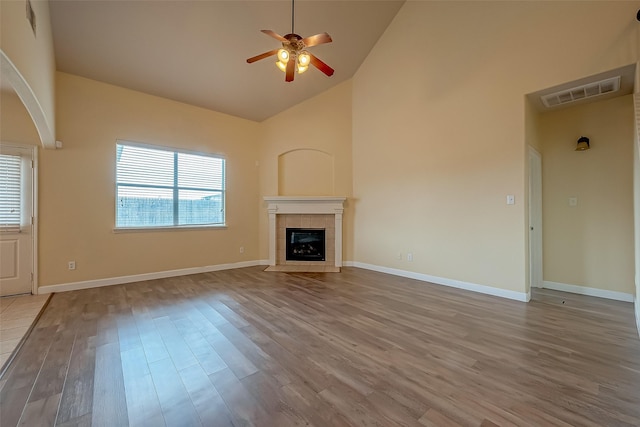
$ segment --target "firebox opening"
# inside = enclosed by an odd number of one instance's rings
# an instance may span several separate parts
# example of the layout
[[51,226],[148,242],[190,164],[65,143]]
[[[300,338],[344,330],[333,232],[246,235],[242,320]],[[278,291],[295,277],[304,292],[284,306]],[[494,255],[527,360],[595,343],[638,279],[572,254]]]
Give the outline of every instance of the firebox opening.
[[325,261],[325,229],[314,229],[292,228],[286,228],[286,260],[299,261]]

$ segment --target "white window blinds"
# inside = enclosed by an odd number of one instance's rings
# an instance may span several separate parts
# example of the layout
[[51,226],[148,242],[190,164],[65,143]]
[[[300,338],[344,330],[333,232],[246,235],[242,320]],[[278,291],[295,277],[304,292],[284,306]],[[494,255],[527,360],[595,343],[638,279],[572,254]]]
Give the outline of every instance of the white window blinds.
[[0,227],[7,228],[19,227],[21,219],[21,169],[22,161],[19,155],[0,154]]
[[116,177],[117,196],[116,228],[145,227],[165,227],[191,225],[219,225],[225,223],[225,160],[219,157],[200,153],[188,153],[162,148],[121,142],[116,145],[117,166]]

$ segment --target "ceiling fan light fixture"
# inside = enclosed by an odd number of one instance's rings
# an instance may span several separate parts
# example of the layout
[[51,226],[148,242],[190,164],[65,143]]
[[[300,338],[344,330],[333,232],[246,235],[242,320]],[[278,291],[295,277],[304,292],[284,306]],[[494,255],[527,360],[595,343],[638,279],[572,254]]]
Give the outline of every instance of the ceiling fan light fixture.
[[283,61],[278,61],[277,60],[276,65],[281,71],[286,72],[286,63],[281,62]]
[[288,51],[286,49],[282,48],[280,49],[279,49],[277,54],[279,61],[285,64],[288,62],[290,55]]
[[310,61],[310,56],[306,51],[302,51],[298,56],[298,66],[301,67],[306,67],[309,65]]
[[297,73],[300,74],[304,73],[308,68],[308,66],[303,66],[297,65],[296,70],[297,68]]

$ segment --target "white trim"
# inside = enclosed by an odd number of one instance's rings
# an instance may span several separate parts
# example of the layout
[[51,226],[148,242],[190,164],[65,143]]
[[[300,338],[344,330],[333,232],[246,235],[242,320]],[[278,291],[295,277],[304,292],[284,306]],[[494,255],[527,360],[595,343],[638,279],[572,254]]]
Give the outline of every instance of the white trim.
[[199,225],[195,224],[191,225],[182,225],[160,226],[138,227],[123,227],[115,228],[112,230],[114,234],[125,233],[154,232],[161,231],[161,232],[168,231],[192,231],[197,230],[199,231],[213,229],[227,229],[228,227],[226,223],[224,224],[207,224]]
[[543,256],[542,233],[542,156],[535,148],[529,145],[528,158],[528,180],[529,184],[528,189],[528,219],[529,221],[527,233],[529,254],[529,286],[541,288],[543,279]]
[[543,281],[543,288],[572,293],[603,298],[627,302],[634,302],[634,295],[626,293],[595,288],[575,285],[548,281]]
[[240,268],[249,267],[260,265],[261,261],[244,261],[242,262],[232,263],[190,268],[149,273],[92,280],[44,286],[38,288],[38,294],[45,294],[55,292],[61,292],[106,286],[123,284],[141,281],[180,276]]
[[[264,196],[263,199],[270,203],[277,203],[290,204],[294,206],[300,204],[326,204],[330,205],[336,203],[340,203],[340,208],[347,197],[340,196]],[[299,213],[299,208],[289,212],[280,212],[283,213]],[[331,213],[333,208],[330,207],[325,213]],[[282,208],[286,210],[286,207]]]
[[4,52],[0,48],[0,74],[3,80],[8,82],[23,103],[33,122],[41,140],[43,147],[52,149],[56,148],[53,125],[50,125],[39,101],[32,89],[15,65]]
[[467,282],[408,271],[380,266],[352,261],[346,261],[344,265],[380,272],[413,279],[436,284],[490,295],[519,301],[528,302],[531,296],[529,292],[520,292]]
[[32,160],[33,164],[32,171],[32,220],[32,246],[33,250],[32,259],[33,264],[32,269],[33,274],[31,291],[34,296],[38,293],[38,282],[39,278],[38,269],[38,250],[39,238],[38,240],[39,232],[38,197],[38,180],[39,160],[37,147],[33,146],[32,149]]

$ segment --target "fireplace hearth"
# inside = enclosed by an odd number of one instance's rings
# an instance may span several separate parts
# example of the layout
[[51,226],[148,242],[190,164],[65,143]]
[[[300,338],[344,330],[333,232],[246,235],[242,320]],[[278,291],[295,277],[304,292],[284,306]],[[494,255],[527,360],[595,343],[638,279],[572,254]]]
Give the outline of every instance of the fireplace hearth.
[[325,261],[325,229],[286,228],[286,260],[293,261]]

